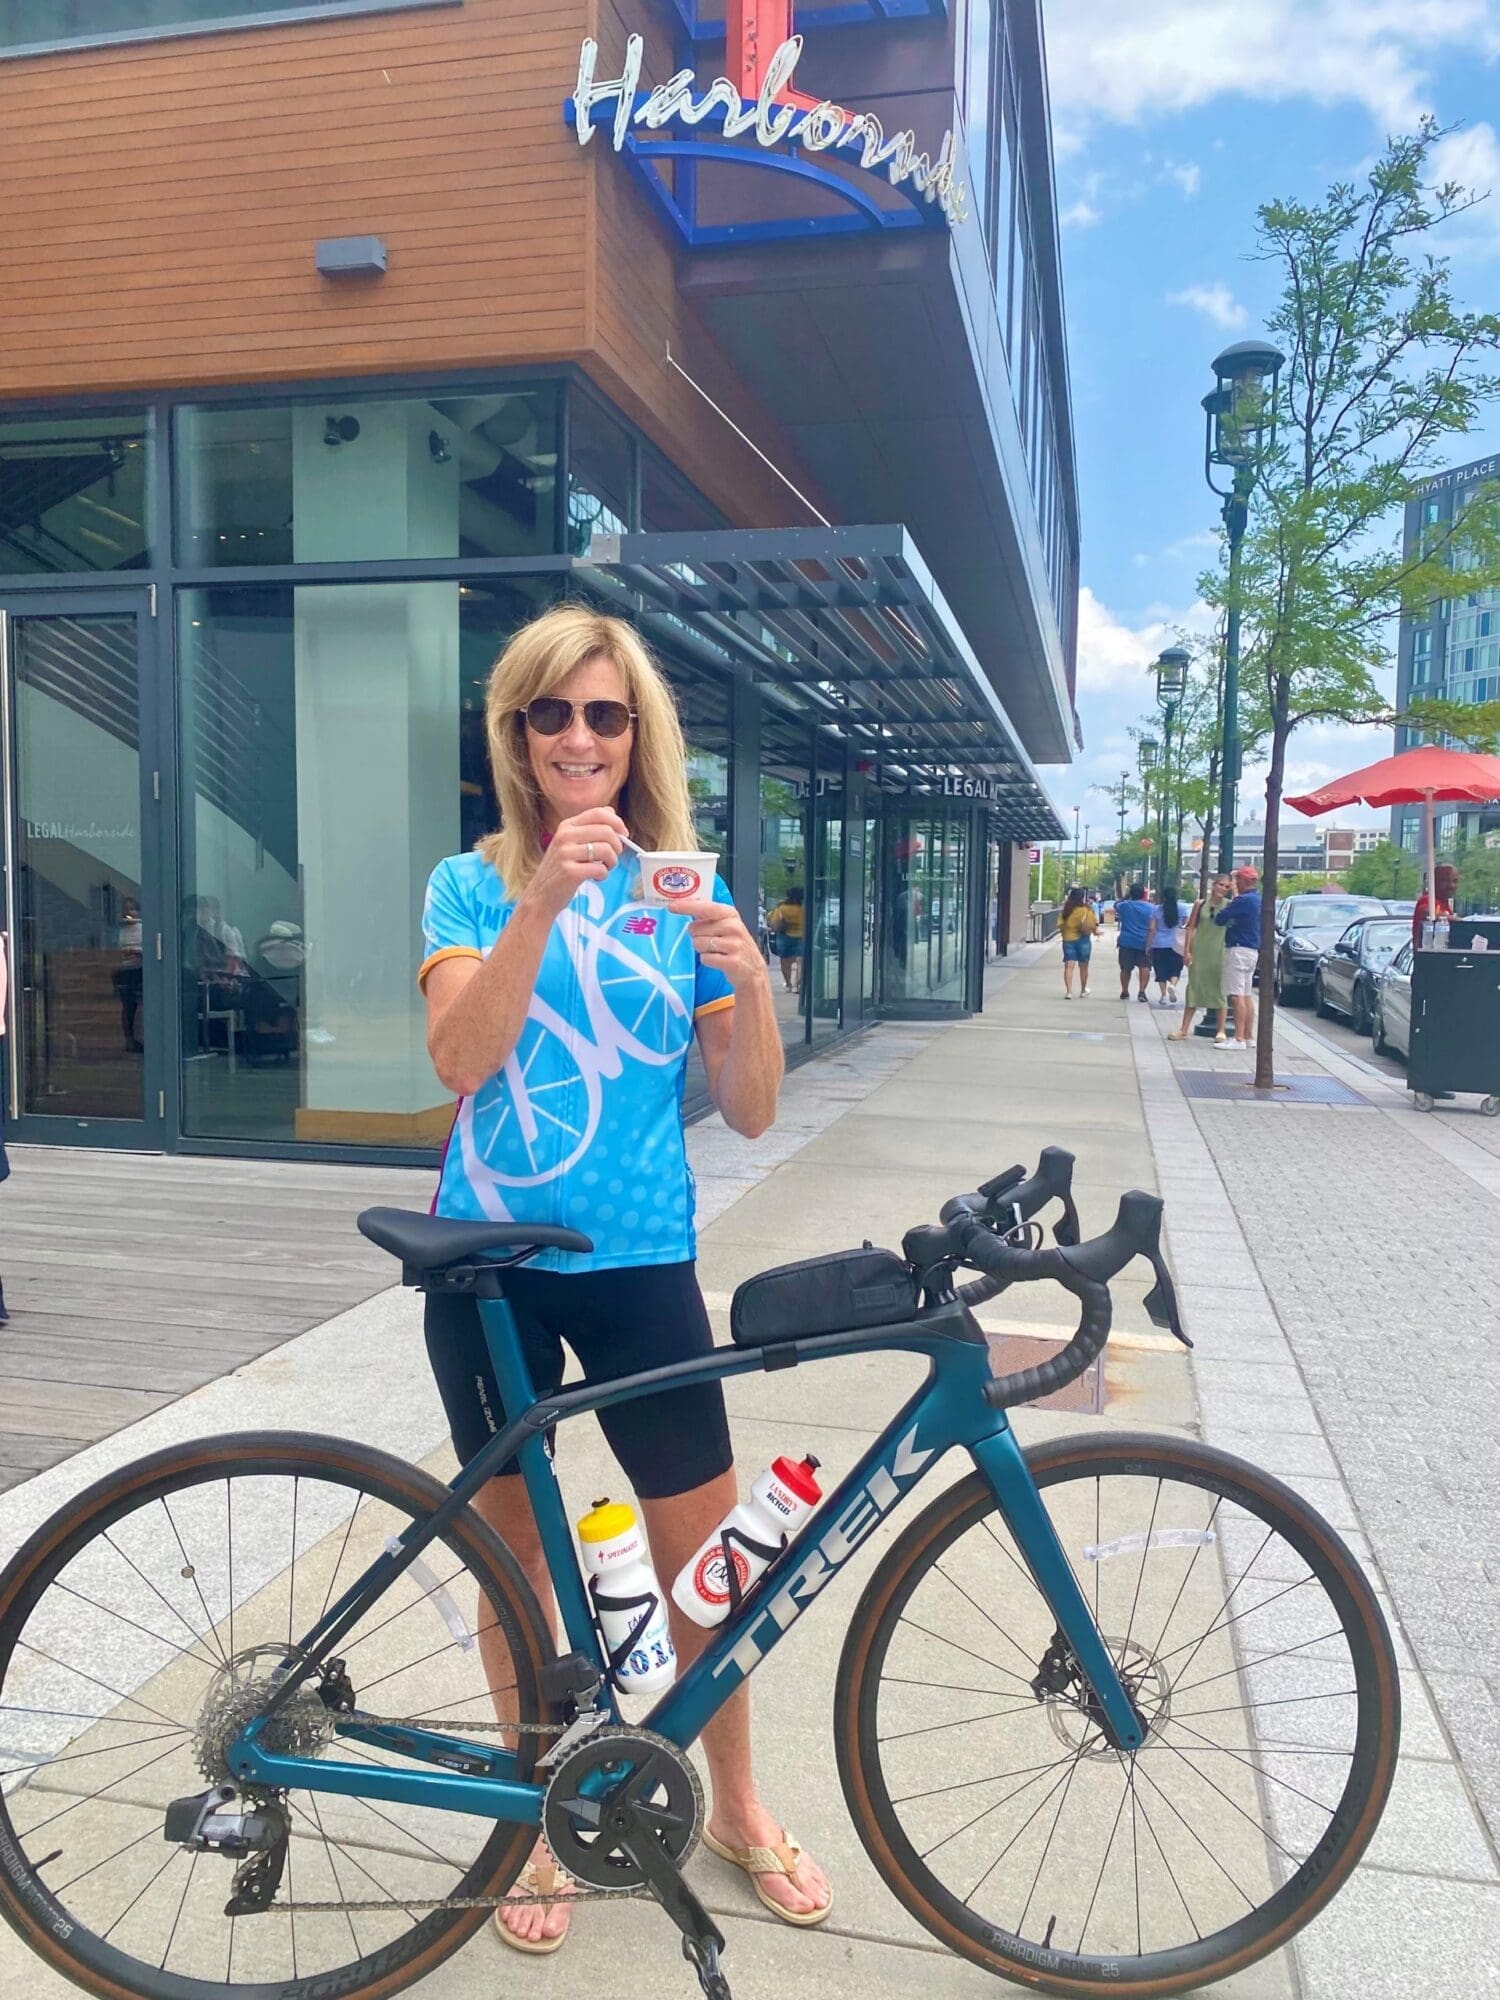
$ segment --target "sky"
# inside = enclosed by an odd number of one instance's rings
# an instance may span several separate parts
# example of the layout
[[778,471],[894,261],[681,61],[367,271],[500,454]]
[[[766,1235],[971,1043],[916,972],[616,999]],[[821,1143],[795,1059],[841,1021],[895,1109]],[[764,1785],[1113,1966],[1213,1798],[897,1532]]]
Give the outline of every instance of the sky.
[[[1316,201],[1333,181],[1360,176],[1391,132],[1410,130],[1425,111],[1455,130],[1440,143],[1439,176],[1489,197],[1440,232],[1460,306],[1496,310],[1500,297],[1500,0],[1043,0],[1052,101],[1082,527],[1078,708],[1086,746],[1070,766],[1041,766],[1041,775],[1071,834],[1076,806],[1097,847],[1116,830],[1115,805],[1100,791],[1136,760],[1128,730],[1153,704],[1146,668],[1179,629],[1206,626],[1195,580],[1214,559],[1218,503],[1204,486],[1202,395],[1213,386],[1210,361],[1228,342],[1258,333],[1275,296],[1273,273],[1251,257],[1256,204],[1277,195]],[[1306,726],[1290,744],[1287,791],[1305,789],[1391,752],[1390,731]],[[1443,462],[1464,463],[1500,448],[1500,411]],[[1247,764],[1239,819],[1264,816],[1264,768]],[[1339,824],[1380,824],[1390,816],[1359,809],[1337,815]]]

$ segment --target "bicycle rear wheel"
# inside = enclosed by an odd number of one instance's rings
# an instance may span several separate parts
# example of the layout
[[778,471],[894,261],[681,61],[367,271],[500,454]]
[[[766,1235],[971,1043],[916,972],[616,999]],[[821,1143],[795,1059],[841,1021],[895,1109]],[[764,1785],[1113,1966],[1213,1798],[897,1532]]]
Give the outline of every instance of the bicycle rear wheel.
[[1386,1625],[1366,1581],[1342,1541],[1293,1491],[1240,1461],[1189,1441],[1118,1434],[1045,1443],[1026,1456],[1088,1603],[1150,1730],[1132,1756],[1108,1745],[1065,1645],[984,1480],[973,1474],[939,1497],[895,1544],[869,1582],[845,1641],[836,1703],[836,1742],[845,1796],[865,1850],[900,1901],[934,1936],[985,1969],[1055,1994],[1160,1996],[1204,1986],[1275,1950],[1316,1913],[1347,1878],[1374,1832],[1394,1774],[1399,1736],[1399,1682]]
[[[223,1754],[306,1632],[392,1538],[436,1509],[447,1490],[429,1475],[376,1451],[333,1439],[267,1433],[205,1439],[165,1451],[106,1478],[41,1528],[0,1576],[0,1914],[65,1977],[108,2000],[377,2000],[433,1970],[486,1921],[487,1909],[422,1909],[432,1900],[504,1894],[531,1850],[535,1828],[304,1789],[270,1795],[288,1830],[283,1876],[268,1909],[231,1917],[224,1911],[238,1863],[163,1840],[166,1805],[228,1778]],[[410,1718],[461,1738],[471,1722],[547,1722],[538,1677],[551,1650],[533,1593],[511,1554],[476,1515],[465,1509],[338,1643],[362,1715]],[[337,1736],[314,1675],[285,1708],[276,1747],[290,1754],[419,1769],[383,1746]],[[519,1735],[519,1775],[530,1776],[540,1739]],[[311,1911],[322,1903],[376,1904],[361,1911]]]

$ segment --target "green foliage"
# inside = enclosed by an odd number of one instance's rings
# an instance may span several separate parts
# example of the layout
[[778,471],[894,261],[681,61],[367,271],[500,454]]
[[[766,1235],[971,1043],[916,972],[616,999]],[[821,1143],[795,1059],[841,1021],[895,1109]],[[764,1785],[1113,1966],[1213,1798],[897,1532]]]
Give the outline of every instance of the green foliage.
[[1491,755],[1500,754],[1500,700],[1470,705],[1430,697],[1413,701],[1397,720],[1417,728],[1429,739],[1447,742],[1459,748]]
[[1300,893],[1315,893],[1331,887],[1344,886],[1344,878],[1331,874],[1325,870],[1278,874],[1275,893],[1278,898]]
[[1372,849],[1355,856],[1342,880],[1351,893],[1414,899],[1420,891],[1421,870],[1417,857],[1404,848],[1387,840]]
[[1462,913],[1500,912],[1500,850],[1471,846],[1456,857],[1459,874],[1459,885],[1456,906]]
[[[1500,582],[1500,486],[1482,488],[1468,507],[1412,550],[1402,548],[1400,506],[1427,472],[1462,453],[1455,442],[1475,427],[1500,389],[1500,316],[1464,311],[1454,300],[1446,260],[1433,252],[1434,233],[1473,199],[1456,185],[1430,186],[1431,157],[1442,130],[1429,118],[1415,133],[1391,139],[1363,182],[1336,182],[1321,202],[1270,201],[1258,210],[1257,257],[1276,268],[1282,290],[1268,329],[1287,352],[1276,441],[1257,466],[1236,599],[1242,621],[1243,737],[1267,745],[1265,894],[1275,894],[1278,826],[1289,736],[1305,720],[1375,721],[1386,713],[1374,676],[1387,663],[1397,613],[1453,593],[1456,566],[1470,591]],[[1262,1015],[1256,1081],[1271,1083],[1274,1013]],[[1226,570],[1203,579],[1209,601],[1227,610],[1231,599]],[[1267,989],[1272,965],[1266,952],[1260,978]]]

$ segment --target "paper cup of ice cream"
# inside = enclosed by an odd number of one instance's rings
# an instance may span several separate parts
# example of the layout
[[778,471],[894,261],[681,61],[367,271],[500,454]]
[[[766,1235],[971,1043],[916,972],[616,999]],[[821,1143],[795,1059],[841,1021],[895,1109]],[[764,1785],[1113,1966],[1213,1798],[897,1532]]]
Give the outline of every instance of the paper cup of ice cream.
[[712,899],[716,877],[717,855],[712,852],[673,851],[643,851],[639,858],[642,901],[652,905],[662,905],[681,899]]

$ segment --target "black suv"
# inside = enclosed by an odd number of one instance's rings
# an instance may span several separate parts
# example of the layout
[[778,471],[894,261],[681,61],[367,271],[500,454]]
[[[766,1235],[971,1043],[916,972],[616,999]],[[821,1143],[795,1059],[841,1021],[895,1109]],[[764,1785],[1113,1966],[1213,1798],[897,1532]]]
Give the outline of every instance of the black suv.
[[1306,1002],[1311,998],[1319,961],[1334,945],[1353,921],[1364,916],[1387,916],[1386,905],[1377,898],[1339,894],[1309,893],[1293,895],[1282,900],[1276,910],[1275,998],[1279,1003]]

